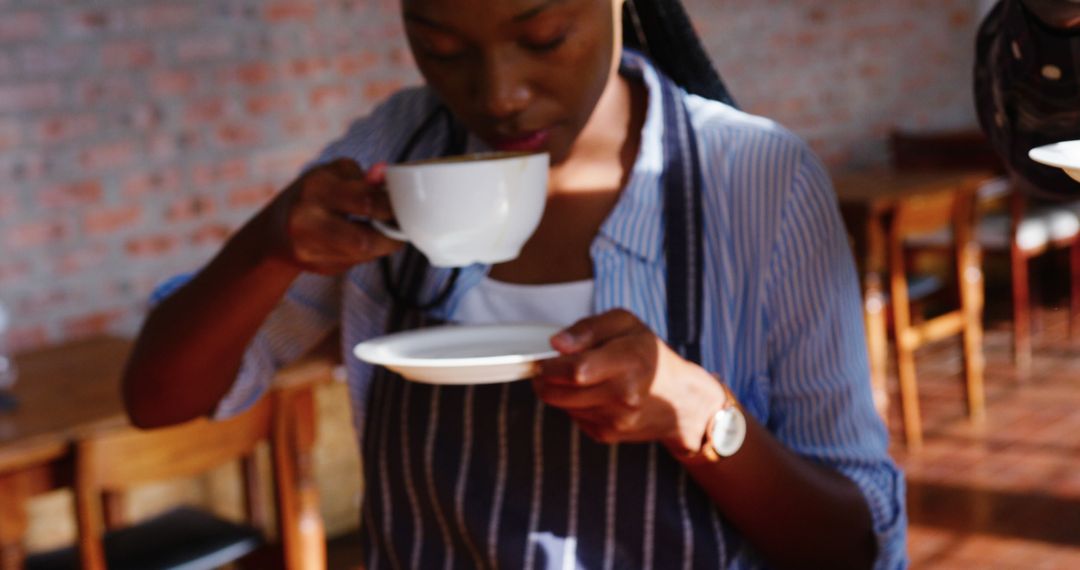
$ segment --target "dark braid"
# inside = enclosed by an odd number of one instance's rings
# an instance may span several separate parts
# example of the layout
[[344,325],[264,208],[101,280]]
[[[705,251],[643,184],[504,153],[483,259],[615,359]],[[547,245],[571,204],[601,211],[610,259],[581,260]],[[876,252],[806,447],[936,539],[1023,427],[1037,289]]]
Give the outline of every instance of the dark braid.
[[627,0],[623,5],[624,19],[624,46],[643,52],[657,67],[688,92],[734,106],[734,101],[711,62],[692,26],[686,11],[678,0]]

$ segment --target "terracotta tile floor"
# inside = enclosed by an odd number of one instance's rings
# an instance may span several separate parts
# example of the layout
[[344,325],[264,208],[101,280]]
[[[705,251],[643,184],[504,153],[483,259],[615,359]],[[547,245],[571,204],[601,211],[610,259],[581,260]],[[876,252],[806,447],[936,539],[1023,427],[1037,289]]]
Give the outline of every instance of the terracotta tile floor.
[[[984,426],[972,426],[966,419],[960,375],[961,365],[958,342],[944,341],[919,351],[916,359],[925,433],[924,449],[917,457],[907,454],[900,442],[899,408],[894,404],[890,426],[895,443],[892,452],[907,473],[910,526],[908,543],[913,569],[1080,569],[1080,339],[1069,341],[1064,311],[1043,311],[1041,330],[1037,330],[1032,370],[1027,379],[1019,379],[1011,361],[1008,321],[990,324],[985,334],[987,418]],[[330,569],[359,569],[359,551],[355,533],[330,541]]]
[[[892,452],[907,472],[910,525],[909,550],[914,568],[977,568],[981,569],[1080,568],[1080,340],[1069,340],[1066,313],[1060,309],[1041,312],[1041,329],[1036,332],[1032,370],[1026,378],[1020,378],[1011,362],[1009,322],[990,323],[985,335],[987,420],[983,426],[974,426],[966,419],[960,375],[961,365],[958,342],[944,341],[919,352],[916,359],[925,432],[924,450],[917,456],[910,456],[898,442]],[[895,441],[900,442],[899,409],[893,409],[890,425]]]

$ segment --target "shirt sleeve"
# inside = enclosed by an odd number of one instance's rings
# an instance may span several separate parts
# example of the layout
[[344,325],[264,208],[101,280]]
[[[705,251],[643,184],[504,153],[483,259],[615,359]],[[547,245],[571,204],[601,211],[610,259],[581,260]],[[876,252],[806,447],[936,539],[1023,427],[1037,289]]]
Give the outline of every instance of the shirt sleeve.
[[828,174],[808,148],[803,150],[784,207],[766,279],[766,321],[768,328],[769,373],[772,383],[768,428],[784,444],[802,456],[831,467],[851,479],[863,493],[869,507],[878,544],[877,570],[906,567],[906,521],[903,475],[888,454],[888,434],[873,405],[860,294],[853,261]]
[[268,316],[246,349],[236,380],[216,408],[214,417],[220,419],[231,417],[244,411],[256,403],[269,387],[276,372],[285,365],[299,358],[315,347],[339,322],[341,298],[341,279],[306,273],[296,280],[283,298]]
[[[342,313],[342,278],[304,273],[295,281],[281,301],[268,316],[245,351],[238,375],[230,389],[217,406],[214,416],[218,418],[231,417],[249,408],[267,391],[277,370],[312,350],[334,327],[339,325]],[[389,160],[402,141],[403,133],[411,132],[412,125],[431,111],[435,102],[429,91],[423,88],[409,88],[396,93],[366,116],[354,121],[342,136],[325,147],[314,160],[304,166],[303,171],[340,158],[351,158],[366,168],[377,162]],[[156,303],[184,285],[192,274],[188,274],[173,278],[163,283],[152,295],[152,301]]]
[[[336,326],[340,309],[340,279],[304,273],[294,283],[283,298],[267,318],[245,350],[237,377],[227,393],[218,404],[213,415],[219,420],[237,415],[252,406],[268,389],[277,370],[311,350]],[[170,277],[155,288],[150,297],[151,305],[155,305],[179,290],[194,277],[195,271]]]

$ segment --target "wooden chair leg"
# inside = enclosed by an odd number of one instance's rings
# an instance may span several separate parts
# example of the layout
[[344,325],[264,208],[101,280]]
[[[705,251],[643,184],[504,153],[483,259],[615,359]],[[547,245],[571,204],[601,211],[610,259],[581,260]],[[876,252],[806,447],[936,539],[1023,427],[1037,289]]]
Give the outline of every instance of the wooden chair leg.
[[894,332],[894,341],[896,349],[898,375],[905,440],[909,451],[918,452],[922,447],[922,435],[921,418],[915,372],[914,351],[911,334],[910,311],[902,243],[900,236],[891,230],[888,239],[888,260],[892,301]]
[[1014,244],[1010,253],[1011,282],[1013,311],[1013,359],[1019,376],[1024,379],[1030,371],[1032,354],[1031,337],[1031,327],[1032,323],[1031,306],[1030,277],[1027,256]]
[[1070,264],[1070,300],[1069,323],[1069,338],[1074,339],[1080,326],[1080,235],[1073,242],[1069,248]]
[[923,441],[921,423],[921,417],[915,371],[914,352],[904,341],[897,339],[895,344],[897,353],[897,364],[905,440],[909,451],[916,452],[921,451]]
[[126,525],[127,521],[126,512],[126,498],[124,494],[119,492],[106,492],[102,494],[102,506],[105,525],[105,529],[112,530],[119,529]]
[[981,423],[985,420],[984,367],[982,317],[984,292],[980,250],[978,244],[972,240],[973,217],[960,207],[958,212],[956,255],[957,280],[960,285],[961,307],[963,318],[963,338],[964,368],[969,418],[976,423]]

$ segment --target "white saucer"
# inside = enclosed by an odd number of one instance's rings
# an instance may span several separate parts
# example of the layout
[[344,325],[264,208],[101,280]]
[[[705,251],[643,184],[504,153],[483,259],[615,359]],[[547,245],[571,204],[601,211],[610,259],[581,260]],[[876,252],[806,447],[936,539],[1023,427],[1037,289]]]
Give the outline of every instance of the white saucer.
[[559,355],[551,348],[549,338],[563,328],[557,325],[535,324],[515,324],[511,325],[448,325],[393,334],[360,343],[353,350],[355,356],[366,362],[384,366],[408,379],[426,383],[459,385],[497,383],[529,378],[535,374],[538,361]]
[[1029,151],[1029,157],[1035,161],[1050,166],[1061,168],[1073,179],[1080,181],[1080,140],[1074,140],[1056,143],[1035,148]]

